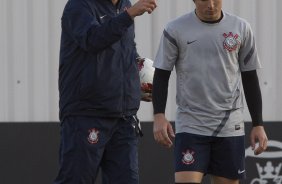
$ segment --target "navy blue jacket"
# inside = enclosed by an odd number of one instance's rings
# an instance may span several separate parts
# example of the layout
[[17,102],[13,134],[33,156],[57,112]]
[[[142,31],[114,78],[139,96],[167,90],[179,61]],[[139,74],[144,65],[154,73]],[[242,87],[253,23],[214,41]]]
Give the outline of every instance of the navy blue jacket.
[[66,116],[73,115],[86,115],[104,117],[119,117],[128,116],[136,114],[140,104],[140,82],[136,60],[137,54],[134,39],[134,22],[125,10],[131,6],[130,0],[120,0],[117,6],[114,6],[110,0],[69,0],[66,5],[62,17],[62,29],[60,53],[59,78],[59,86],[60,100],[59,104],[60,110],[60,120],[63,120]]

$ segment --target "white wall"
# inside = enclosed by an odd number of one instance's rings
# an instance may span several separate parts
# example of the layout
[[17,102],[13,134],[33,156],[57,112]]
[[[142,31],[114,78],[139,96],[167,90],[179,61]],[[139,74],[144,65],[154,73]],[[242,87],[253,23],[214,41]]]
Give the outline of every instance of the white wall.
[[[57,86],[59,45],[60,37],[60,17],[66,0],[0,0],[0,117],[0,121],[7,121],[11,122],[20,121],[58,121],[58,93]],[[282,37],[280,33],[282,32],[282,18],[279,14],[279,9],[282,5],[282,0],[223,0],[225,10],[240,16],[248,20],[252,25],[257,41],[260,57],[264,68],[259,71],[260,84],[262,89],[264,118],[267,121],[282,121],[282,76],[281,72],[282,66],[282,56],[281,49]],[[158,0],[158,9],[151,15],[146,14],[141,17],[136,18],[136,40],[140,54],[145,57],[154,58],[164,26],[168,21],[189,11],[193,10],[194,6],[192,0]],[[170,83],[169,95],[166,114],[170,120],[174,120],[175,104],[175,74],[173,73]],[[142,102],[139,114],[140,119],[144,121],[152,121],[152,107],[151,103]],[[246,120],[250,119],[246,109]]]

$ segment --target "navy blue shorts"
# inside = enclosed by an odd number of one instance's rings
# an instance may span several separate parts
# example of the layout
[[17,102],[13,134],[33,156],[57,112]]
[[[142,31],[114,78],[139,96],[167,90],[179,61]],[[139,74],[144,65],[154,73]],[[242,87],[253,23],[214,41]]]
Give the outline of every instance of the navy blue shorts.
[[81,117],[67,117],[61,125],[60,165],[59,173],[54,183],[55,184],[94,184],[99,168],[101,168],[103,184],[139,184],[138,165],[138,152],[137,148],[138,144],[138,136],[134,127],[136,124],[136,119],[132,117],[128,117],[128,119],[116,118]]
[[175,172],[186,171],[196,171],[204,173],[227,178],[232,179],[241,179],[245,178],[245,155],[244,136],[228,137],[219,137],[205,136],[186,133],[177,133],[175,140],[175,153],[174,151],[175,159]]

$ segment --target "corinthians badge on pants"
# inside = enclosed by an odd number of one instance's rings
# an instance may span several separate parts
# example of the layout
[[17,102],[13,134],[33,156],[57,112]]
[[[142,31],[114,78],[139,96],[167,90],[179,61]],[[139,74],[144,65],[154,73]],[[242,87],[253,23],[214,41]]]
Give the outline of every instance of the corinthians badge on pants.
[[94,128],[89,130],[88,141],[90,144],[96,144],[98,142],[99,138],[98,137],[99,131]]

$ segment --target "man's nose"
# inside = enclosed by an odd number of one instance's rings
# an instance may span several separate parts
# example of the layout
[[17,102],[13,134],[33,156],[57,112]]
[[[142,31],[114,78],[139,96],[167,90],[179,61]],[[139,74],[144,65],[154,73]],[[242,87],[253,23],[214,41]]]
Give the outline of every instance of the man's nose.
[[210,9],[214,9],[215,5],[215,1],[213,0],[209,0],[208,3],[208,8]]

